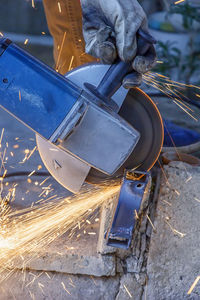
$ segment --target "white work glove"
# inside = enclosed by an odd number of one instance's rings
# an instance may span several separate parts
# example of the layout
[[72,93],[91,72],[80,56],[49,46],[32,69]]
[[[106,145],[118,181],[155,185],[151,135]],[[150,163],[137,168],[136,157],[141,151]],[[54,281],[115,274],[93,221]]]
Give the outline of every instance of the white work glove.
[[118,56],[119,56],[122,61],[128,62],[132,61],[133,69],[138,72],[138,75],[134,74],[133,78],[131,78],[131,73],[123,82],[125,87],[132,87],[140,84],[142,79],[141,73],[142,74],[150,70],[154,66],[156,59],[155,47],[151,46],[148,52],[143,56],[136,56],[137,50],[137,43],[136,34],[139,28],[140,28],[147,32],[148,29],[146,16],[142,8],[136,0],[81,0],[83,19],[83,33],[86,45],[86,53],[91,55],[100,59],[102,63],[110,64],[114,62]]

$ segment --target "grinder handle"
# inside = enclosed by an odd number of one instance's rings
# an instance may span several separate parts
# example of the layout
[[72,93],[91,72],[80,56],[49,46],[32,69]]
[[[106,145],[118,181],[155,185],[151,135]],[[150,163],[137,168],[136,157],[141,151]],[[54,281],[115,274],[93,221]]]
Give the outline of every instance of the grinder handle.
[[[116,63],[112,64],[111,66],[106,73],[99,85],[96,89],[96,92],[102,96],[108,98],[112,97],[113,94],[121,87],[122,83],[123,80],[126,75],[131,72],[134,72],[132,68],[132,61],[130,62],[124,62],[118,59]],[[149,33],[145,32],[141,29],[139,29],[137,33],[137,52],[136,56],[141,54],[141,56],[145,55],[151,45],[156,43],[156,41]]]

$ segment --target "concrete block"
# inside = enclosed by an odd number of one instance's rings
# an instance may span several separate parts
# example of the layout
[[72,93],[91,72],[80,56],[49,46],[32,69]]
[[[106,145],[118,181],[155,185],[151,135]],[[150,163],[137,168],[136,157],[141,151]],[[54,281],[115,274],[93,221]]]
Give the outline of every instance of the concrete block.
[[106,245],[106,240],[105,235],[109,229],[111,225],[115,207],[118,199],[118,197],[115,197],[104,203],[101,209],[100,225],[99,232],[99,237],[97,247],[97,252],[104,254],[114,253],[116,252],[116,248],[112,247]]
[[[157,208],[157,213],[154,224],[156,228],[156,234],[154,231],[152,234],[147,267],[148,279],[149,277],[146,293],[146,299],[172,300],[193,299],[200,299],[200,290],[198,284],[194,289],[191,295],[186,295],[192,284],[199,275],[200,263],[199,259],[200,255],[200,234],[199,236],[200,226],[199,218],[200,212],[200,167],[192,167],[187,164],[174,162],[164,168],[165,176],[163,175],[160,193]],[[167,185],[165,175],[168,181]]]
[[[52,251],[51,246],[49,250],[45,252],[41,252],[37,253],[37,258],[31,258],[31,252],[28,256],[24,256],[22,261],[20,258],[14,262],[14,267],[22,269],[24,262],[23,260],[27,261],[25,268],[34,270],[39,271],[47,271],[64,273],[71,274],[75,274],[89,275],[98,277],[105,276],[115,276],[116,272],[115,261],[115,257],[111,255],[102,256],[102,255],[94,253],[90,253],[89,248],[92,246],[90,242],[87,246],[87,250],[88,254],[84,253],[83,249],[78,250],[76,247],[74,250],[65,250],[61,249],[57,252]],[[81,248],[81,239],[79,245]],[[66,245],[65,241],[62,242]]]
[[129,273],[122,276],[120,282],[120,286],[119,291],[117,295],[116,300],[128,300],[132,299],[136,300],[140,300],[142,295],[143,289],[143,288],[140,282],[138,282],[135,276]]
[[91,276],[82,276],[70,275],[52,272],[38,272],[30,270],[31,271],[18,271],[16,270],[5,282],[1,282],[0,289],[0,300],[31,300],[42,300],[46,299],[57,300],[95,300],[114,300],[119,286],[119,277],[109,278],[98,278]]

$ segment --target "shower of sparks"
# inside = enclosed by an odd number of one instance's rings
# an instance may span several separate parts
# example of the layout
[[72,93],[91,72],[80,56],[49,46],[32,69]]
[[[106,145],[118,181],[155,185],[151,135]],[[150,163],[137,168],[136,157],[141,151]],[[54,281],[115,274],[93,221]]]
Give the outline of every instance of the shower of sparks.
[[192,180],[192,176],[189,176],[187,180],[186,179],[186,183],[187,183]]
[[[151,86],[167,96],[167,97],[171,99],[174,104],[175,104],[182,110],[190,117],[197,122],[199,120],[193,114],[194,112],[189,105],[189,104],[184,103],[190,101],[190,99],[184,94],[184,90],[187,88],[196,89],[200,90],[200,87],[190,84],[186,84],[170,80],[169,78],[165,76],[158,73],[148,72],[143,76],[143,80],[147,85]],[[195,96],[199,95],[194,93]]]
[[69,291],[67,289],[64,283],[62,281],[61,284],[64,290],[70,295],[71,295]]
[[199,199],[195,197],[194,200],[200,203],[200,199]]
[[72,68],[72,65],[74,60],[74,56],[72,56],[69,66],[68,70],[69,72]]
[[186,234],[180,232],[172,227],[170,223],[166,220],[165,221],[166,223],[170,228],[174,234],[180,236],[182,238],[186,236]]
[[37,171],[34,170],[27,176],[30,177]]
[[58,58],[56,64],[55,70],[58,72],[60,68],[59,69],[60,60],[63,49],[64,44],[66,37],[66,32],[64,32],[63,38],[61,43],[61,47],[59,47],[59,51]]
[[19,89],[19,101],[21,101],[21,93]]
[[199,281],[200,280],[200,276],[197,276],[197,277],[192,285],[188,291],[187,294],[190,295]]
[[154,231],[156,232],[156,229],[153,223],[148,215],[146,215],[148,220],[150,223]]
[[179,196],[180,196],[180,192],[175,189],[174,192]]
[[2,140],[4,133],[4,129],[5,131],[4,127],[1,132],[0,141],[0,149],[1,147]]
[[170,206],[172,206],[172,204],[165,200],[162,200],[163,202]]
[[[24,151],[25,155],[23,159],[21,159],[23,160],[19,162],[19,164],[23,164],[30,159],[30,158],[34,153],[37,149],[37,146],[35,146],[32,150],[26,149]],[[37,166],[41,169],[43,167],[41,166]]]
[[174,4],[176,5],[181,3],[185,1],[186,0],[178,0],[180,1],[176,1]]
[[192,115],[183,107],[174,100],[172,101],[185,112],[187,113],[185,114],[187,114],[193,119],[196,121],[197,121],[199,120]]
[[[82,228],[84,220],[88,220],[89,215],[94,212],[106,201],[112,197],[116,196],[119,192],[120,187],[119,182],[114,181],[106,183],[100,187],[87,187],[83,188],[82,192],[77,195],[73,195],[67,198],[58,200],[56,197],[51,202],[41,203],[32,207],[17,211],[12,211],[7,202],[12,201],[15,196],[15,187],[10,191],[8,196],[1,202],[1,208],[0,224],[1,228],[0,235],[0,282],[6,278],[7,274],[6,270],[13,267],[15,260],[23,260],[24,269],[27,262],[30,262],[30,257],[26,259],[26,255],[31,254],[32,259],[39,256],[40,250],[52,242],[57,238],[67,232],[69,232],[68,237],[72,237],[75,233],[77,229]],[[84,231],[85,234],[94,235],[94,233]],[[96,215],[94,214],[94,219],[96,219]]]
[[58,2],[58,8],[60,14],[62,11],[60,2]]
[[125,290],[127,293],[130,299],[131,298],[132,299],[133,298],[131,294],[126,286],[127,285],[123,285]]

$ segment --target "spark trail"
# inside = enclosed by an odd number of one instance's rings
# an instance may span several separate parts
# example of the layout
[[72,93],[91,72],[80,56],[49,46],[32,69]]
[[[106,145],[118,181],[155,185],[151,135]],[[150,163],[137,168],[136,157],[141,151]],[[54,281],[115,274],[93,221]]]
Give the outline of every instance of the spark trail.
[[200,95],[194,91],[199,90],[200,90],[200,87],[195,85],[190,84],[186,84],[179,82],[171,80],[169,77],[153,72],[149,72],[144,75],[143,76],[143,80],[146,85],[151,86],[165,95],[172,100],[174,104],[175,104],[194,120],[198,122],[198,118],[197,117],[193,115],[194,111],[190,106],[188,103],[190,103],[195,102],[189,99],[185,93],[186,88],[190,88],[196,98]]
[[143,80],[146,85],[151,86],[165,95],[172,100],[174,104],[175,104],[181,109],[189,116],[196,121],[198,121],[198,117],[194,116],[194,111],[190,106],[188,103],[191,103],[195,100],[191,101],[185,93],[186,88],[190,88],[193,93],[195,97],[200,97],[198,93],[196,93],[196,90],[200,90],[200,87],[190,84],[186,84],[174,81],[167,77],[158,73],[153,72],[149,72],[144,75],[143,76]]
[[30,255],[26,260],[26,255],[31,254],[31,260],[39,255],[39,250],[51,243],[58,237],[71,230],[79,224],[79,227],[83,219],[87,219],[88,215],[93,212],[106,201],[117,194],[120,188],[119,182],[114,182],[112,183],[106,183],[100,187],[85,188],[80,194],[68,197],[59,201],[54,201],[31,208],[13,212],[3,213],[1,218],[0,243],[0,282],[7,278],[8,274],[10,276],[12,271],[8,273],[8,268],[12,270],[16,259],[23,258],[24,269],[26,267],[27,259],[30,260]]

